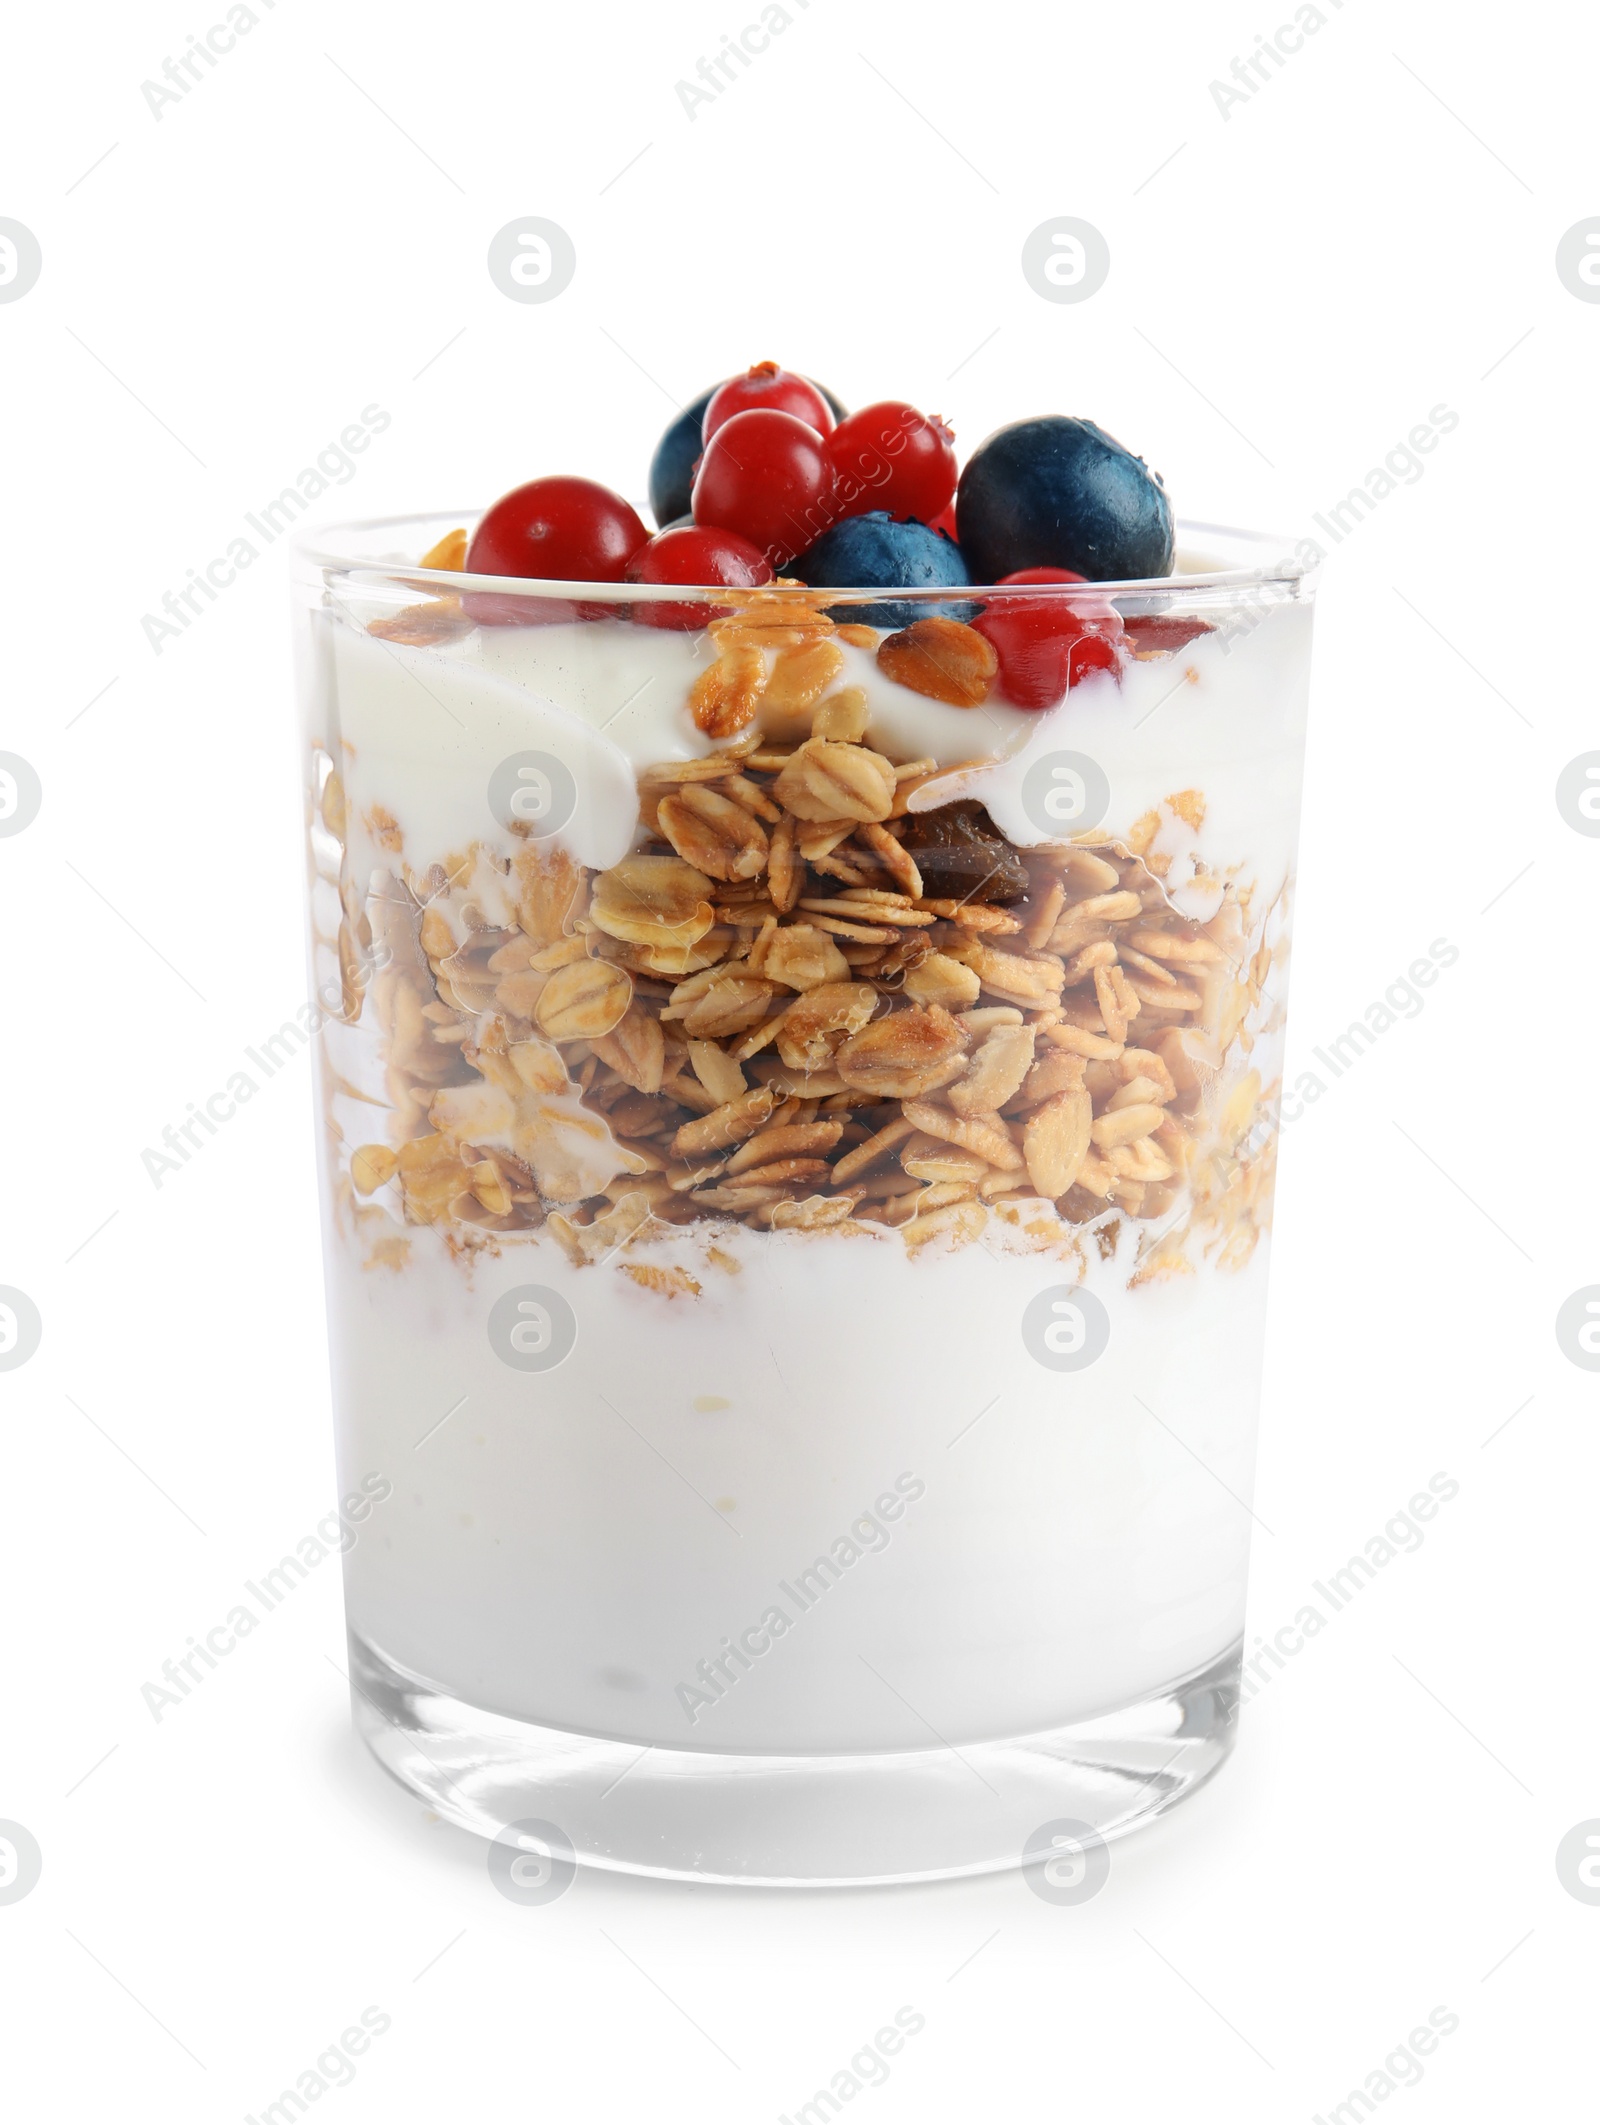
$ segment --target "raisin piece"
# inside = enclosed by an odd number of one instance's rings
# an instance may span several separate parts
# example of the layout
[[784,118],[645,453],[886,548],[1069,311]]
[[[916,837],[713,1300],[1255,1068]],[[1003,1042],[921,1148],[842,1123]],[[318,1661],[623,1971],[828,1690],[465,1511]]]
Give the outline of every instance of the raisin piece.
[[1029,890],[1029,876],[1020,854],[994,827],[981,803],[968,799],[925,813],[909,814],[902,844],[914,859],[922,877],[924,896],[1006,906],[1023,898]]

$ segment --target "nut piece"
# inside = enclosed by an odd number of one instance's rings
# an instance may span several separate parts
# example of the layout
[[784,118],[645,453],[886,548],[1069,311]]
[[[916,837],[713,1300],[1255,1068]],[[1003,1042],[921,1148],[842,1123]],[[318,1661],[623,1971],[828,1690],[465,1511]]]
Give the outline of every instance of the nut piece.
[[777,1046],[783,1063],[794,1071],[813,1072],[830,1066],[837,1049],[869,1020],[877,1003],[877,992],[867,983],[824,983],[803,993],[786,1011],[777,1034]]
[[1031,1025],[999,1025],[989,1032],[961,1080],[951,1085],[949,1095],[951,1107],[968,1118],[996,1112],[1020,1089],[1033,1062],[1035,1030]]
[[851,979],[849,965],[830,936],[810,923],[796,923],[779,928],[771,936],[761,959],[761,976],[796,990],[809,990],[823,983],[848,983]]
[[997,654],[987,639],[970,626],[943,616],[930,616],[914,621],[909,627],[887,636],[877,649],[877,662],[885,675],[919,694],[960,707],[976,707],[985,700],[998,666]]
[[942,953],[931,952],[918,964],[907,969],[903,986],[905,995],[918,1004],[941,1005],[949,1009],[959,1009],[975,1004],[980,990],[979,976],[975,970]]
[[689,704],[696,727],[719,742],[735,735],[753,722],[766,680],[766,661],[759,647],[733,644],[723,650],[717,661],[702,672],[690,691]]
[[656,811],[660,830],[683,860],[714,879],[726,882],[753,879],[765,868],[768,852],[767,835],[750,812],[724,795],[705,787],[690,785],[661,800]]
[[714,913],[710,900],[711,879],[676,857],[631,855],[595,878],[589,916],[605,933],[621,941],[650,947],[693,946],[713,925]]
[[627,971],[604,960],[587,959],[556,969],[538,996],[534,1010],[535,1021],[548,1038],[555,1041],[588,1040],[608,1034],[621,1023],[633,999],[633,983]]
[[796,751],[777,777],[772,793],[794,816],[807,821],[881,821],[890,816],[895,790],[895,772],[891,761],[867,748],[814,737]]
[[967,1046],[962,1029],[945,1009],[937,1006],[899,1010],[863,1028],[840,1048],[834,1065],[848,1087],[894,1098],[911,1098],[949,1083],[959,1070]]
[[1024,1156],[1029,1178],[1040,1195],[1053,1199],[1062,1195],[1078,1179],[1091,1143],[1092,1101],[1087,1089],[1066,1089],[1052,1095],[1028,1118],[1024,1131]]

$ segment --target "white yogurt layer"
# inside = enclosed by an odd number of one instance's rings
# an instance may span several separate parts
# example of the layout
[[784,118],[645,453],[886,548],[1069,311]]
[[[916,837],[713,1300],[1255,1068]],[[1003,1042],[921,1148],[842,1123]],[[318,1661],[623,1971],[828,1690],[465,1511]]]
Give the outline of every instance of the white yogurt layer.
[[[868,742],[894,759],[987,764],[920,792],[917,808],[977,796],[1011,840],[1025,846],[1077,832],[1070,818],[1057,828],[1025,795],[1029,770],[1061,753],[1085,756],[1105,776],[1110,802],[1092,827],[1120,838],[1172,794],[1197,790],[1206,801],[1198,826],[1166,810],[1156,851],[1173,859],[1167,885],[1179,911],[1203,920],[1216,911],[1222,878],[1245,867],[1270,900],[1287,878],[1297,824],[1310,606],[1271,607],[1249,632],[1210,633],[1171,654],[1084,679],[1055,709],[1030,714],[993,699],[977,709],[956,709],[886,678],[871,651],[841,642],[845,662],[836,685],[862,686],[872,706]],[[658,762],[697,757],[713,749],[686,706],[695,677],[716,654],[707,637],[608,621],[519,628],[485,627],[444,648],[409,648],[374,638],[346,623],[332,631],[333,680],[355,836],[365,802],[378,801],[397,822],[413,869],[479,842],[509,855],[517,845],[490,808],[489,780],[502,760],[524,751],[553,755],[571,771],[578,809],[559,837],[584,865],[605,869],[627,851],[638,823],[635,771]],[[368,847],[370,864],[387,867],[381,850]]]
[[[676,1233],[629,1258],[689,1266],[703,1292],[669,1299],[609,1270],[574,1270],[554,1246],[514,1242],[465,1276],[432,1231],[416,1231],[404,1272],[364,1271],[348,1241],[330,1249],[330,1302],[343,1479],[376,1468],[392,1476],[396,1501],[345,1560],[350,1624],[395,1662],[485,1708],[570,1730],[669,1747],[736,1751],[913,1749],[1041,1731],[1134,1702],[1221,1656],[1242,1629],[1266,1265],[1261,1255],[1240,1273],[1125,1289],[1126,1264],[1092,1262],[1087,1282],[1110,1314],[1110,1344],[1084,1372],[1048,1371],[1027,1349],[1021,1315],[1036,1293],[1073,1284],[1078,1265],[984,1247],[909,1259],[897,1234],[858,1239],[735,1231],[713,1238],[737,1274],[706,1261],[704,1242]],[[531,1282],[563,1296],[578,1320],[573,1353],[547,1375],[511,1371],[490,1347],[487,1315],[500,1293]]]

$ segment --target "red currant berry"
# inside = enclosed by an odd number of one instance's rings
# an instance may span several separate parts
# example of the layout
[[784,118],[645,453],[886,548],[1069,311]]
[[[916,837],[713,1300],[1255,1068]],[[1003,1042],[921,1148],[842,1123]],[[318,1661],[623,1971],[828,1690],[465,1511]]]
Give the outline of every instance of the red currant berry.
[[828,438],[826,450],[837,476],[840,513],[846,516],[879,510],[929,523],[948,508],[956,490],[957,471],[952,432],[937,416],[929,418],[904,401],[879,401],[844,419]]
[[[1016,707],[1034,710],[1052,707],[1093,670],[1119,671],[1123,621],[1110,601],[1100,596],[1077,600],[1064,596],[993,597],[972,625],[990,641],[998,656],[997,692]],[[1059,583],[1068,586],[1086,580],[1073,571],[1041,566],[1002,577],[1000,587]]]
[[959,544],[954,501],[952,501],[935,517],[929,521],[929,528],[942,533],[953,541]]
[[834,415],[820,390],[806,379],[769,361],[756,364],[742,375],[728,380],[713,393],[702,420],[702,447],[732,417],[744,411],[762,409],[790,413],[824,436],[834,427]]
[[[753,587],[771,581],[773,571],[760,549],[736,534],[724,530],[684,527],[659,533],[634,555],[627,567],[624,580],[631,583]],[[639,602],[632,607],[631,616],[639,624],[686,632],[705,625],[721,608],[703,601]]]
[[833,520],[829,505],[833,478],[818,431],[789,412],[757,408],[732,415],[708,441],[695,474],[692,502],[696,527],[730,529],[757,546],[775,568],[812,544]]
[[[464,569],[469,573],[579,582],[620,582],[627,562],[650,537],[638,515],[623,498],[601,484],[580,477],[556,475],[533,480],[503,495],[482,517],[470,541]],[[582,617],[603,617],[613,610],[608,605],[550,598],[497,597],[487,593],[467,593],[463,602],[470,617],[493,624],[542,624]]]

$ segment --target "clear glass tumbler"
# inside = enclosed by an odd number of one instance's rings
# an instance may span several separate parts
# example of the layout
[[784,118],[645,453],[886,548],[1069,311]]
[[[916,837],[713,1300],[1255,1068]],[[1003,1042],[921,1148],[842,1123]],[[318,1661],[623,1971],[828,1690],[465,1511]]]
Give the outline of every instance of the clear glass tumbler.
[[382,1765],[447,1817],[482,1834],[603,1866],[730,1883],[864,1884],[1036,1865],[1070,1847],[1080,1880],[1103,1842],[1169,1808],[1222,1764],[1237,1704],[1312,611],[1312,580],[1274,540],[1188,525],[1173,579],[993,592],[687,591],[472,578],[444,517],[346,527],[301,544],[297,580],[328,1307],[341,1490],[376,1498],[345,1567],[356,1723]]

